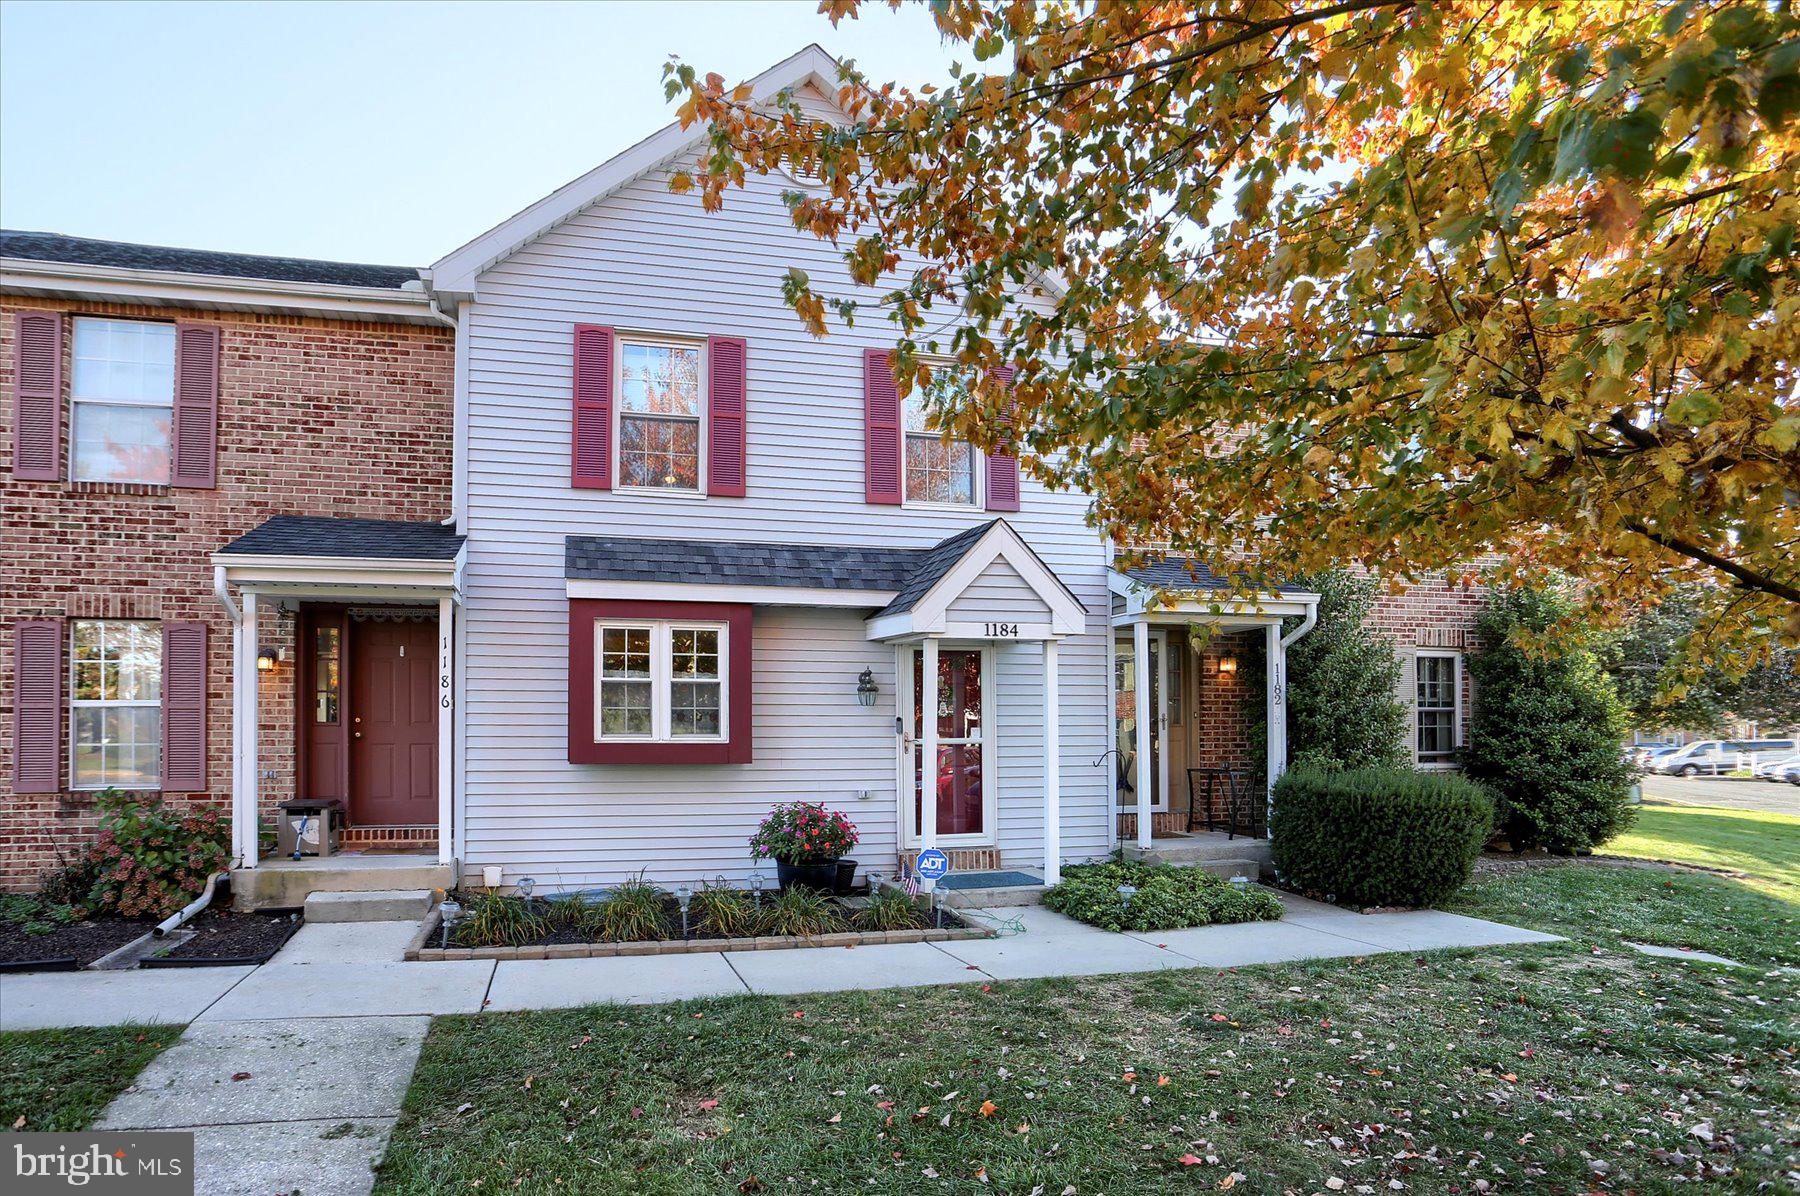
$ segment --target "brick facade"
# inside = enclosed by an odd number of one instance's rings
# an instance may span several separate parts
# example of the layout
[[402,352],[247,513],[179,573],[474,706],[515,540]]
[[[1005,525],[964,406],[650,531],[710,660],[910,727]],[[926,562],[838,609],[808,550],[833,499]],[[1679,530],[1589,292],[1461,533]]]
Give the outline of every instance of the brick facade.
[[[91,795],[12,793],[13,677],[12,624],[26,617],[198,620],[208,624],[208,792],[166,795],[173,802],[228,804],[231,769],[231,630],[213,592],[212,552],[277,513],[435,520],[450,513],[453,332],[447,327],[7,297],[0,308],[0,511],[0,703],[0,889],[28,888],[63,853],[78,849],[92,834]],[[223,329],[216,489],[14,480],[11,467],[14,316],[19,309],[166,321],[179,318],[217,324]],[[260,677],[262,799],[266,810],[292,794],[294,741],[294,618],[266,608],[259,621],[259,645],[287,650],[276,670]],[[68,444],[66,392],[63,443]]]

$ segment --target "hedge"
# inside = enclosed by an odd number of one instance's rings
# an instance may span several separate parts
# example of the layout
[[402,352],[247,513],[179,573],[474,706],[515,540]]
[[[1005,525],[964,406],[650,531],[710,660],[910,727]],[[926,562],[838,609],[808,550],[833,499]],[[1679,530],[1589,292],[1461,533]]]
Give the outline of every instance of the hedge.
[[[1109,931],[1150,931],[1281,918],[1283,909],[1278,899],[1266,890],[1248,886],[1242,893],[1228,881],[1195,868],[1115,860],[1109,863],[1065,867],[1062,882],[1046,891],[1041,903],[1054,911]],[[1118,891],[1120,885],[1130,885],[1137,889],[1128,904]]]
[[1495,802],[1482,786],[1459,775],[1376,767],[1334,773],[1301,767],[1285,773],[1275,787],[1270,829],[1273,863],[1284,885],[1352,906],[1429,906],[1450,895],[1465,882],[1493,827]]

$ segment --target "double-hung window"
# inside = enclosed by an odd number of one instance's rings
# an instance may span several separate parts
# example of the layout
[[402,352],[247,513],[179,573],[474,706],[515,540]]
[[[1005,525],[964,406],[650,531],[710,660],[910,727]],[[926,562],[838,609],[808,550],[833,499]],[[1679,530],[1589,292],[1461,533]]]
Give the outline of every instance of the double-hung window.
[[595,624],[597,669],[594,736],[598,742],[719,742],[728,739],[727,678],[727,625],[720,623],[665,621],[601,622]]
[[74,320],[72,385],[72,479],[78,481],[166,484],[170,481],[172,416],[175,385],[176,329],[169,323],[80,317]]
[[71,777],[75,789],[158,789],[161,783],[162,721],[162,638],[160,624],[151,621],[77,620],[72,623],[72,692]]
[[903,402],[904,454],[903,482],[905,502],[936,505],[973,506],[978,504],[978,455],[972,443],[944,438],[934,412],[949,410],[966,399],[967,383],[951,366],[935,366],[930,388],[916,386]]
[[1415,657],[1416,759],[1421,764],[1449,764],[1455,761],[1460,685],[1460,655],[1452,653],[1420,654]]
[[620,335],[619,341],[618,434],[618,486],[630,488],[700,492],[705,414],[704,346],[698,343]]

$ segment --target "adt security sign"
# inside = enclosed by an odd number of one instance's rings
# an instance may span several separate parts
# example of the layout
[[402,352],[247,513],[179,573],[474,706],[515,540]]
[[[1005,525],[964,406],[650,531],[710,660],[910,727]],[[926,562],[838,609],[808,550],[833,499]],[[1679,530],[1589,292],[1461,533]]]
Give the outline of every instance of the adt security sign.
[[950,870],[949,858],[942,850],[928,849],[918,855],[915,866],[920,877],[924,880],[935,882],[945,876]]

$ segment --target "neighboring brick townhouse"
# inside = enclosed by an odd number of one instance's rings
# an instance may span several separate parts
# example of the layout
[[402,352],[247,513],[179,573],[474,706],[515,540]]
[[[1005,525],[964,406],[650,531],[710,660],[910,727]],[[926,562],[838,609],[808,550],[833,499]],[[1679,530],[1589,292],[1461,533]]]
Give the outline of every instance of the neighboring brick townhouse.
[[[158,248],[36,233],[0,233],[0,374],[8,391],[0,426],[0,626],[7,661],[0,682],[0,887],[19,888],[92,837],[94,792],[105,786],[160,792],[174,802],[228,803],[233,781],[231,629],[215,590],[214,553],[277,513],[435,522],[450,514],[452,329],[433,315],[416,270]],[[261,704],[263,807],[293,793],[293,703]],[[273,605],[261,615],[260,643],[275,654],[269,684],[293,669],[295,620]]]

